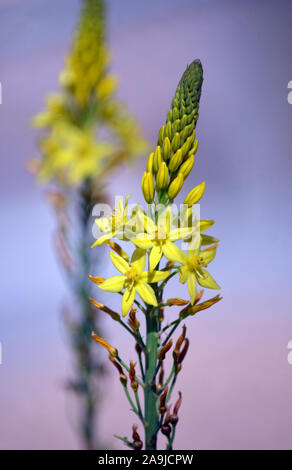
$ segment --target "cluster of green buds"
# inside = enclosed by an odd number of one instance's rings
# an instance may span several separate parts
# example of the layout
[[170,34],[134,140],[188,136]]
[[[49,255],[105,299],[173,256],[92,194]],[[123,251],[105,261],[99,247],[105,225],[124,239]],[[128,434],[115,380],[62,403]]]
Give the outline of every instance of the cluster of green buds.
[[[193,167],[198,146],[198,141],[196,138],[196,125],[198,117],[199,104],[203,75],[202,67],[199,60],[195,60],[185,71],[179,83],[164,125],[159,130],[157,146],[147,159],[146,168],[142,178],[142,191],[146,202],[151,203],[155,197],[157,202],[164,204],[173,201],[180,191],[184,182],[190,173]],[[184,202],[190,206],[198,202],[204,191],[204,182],[189,194]]]

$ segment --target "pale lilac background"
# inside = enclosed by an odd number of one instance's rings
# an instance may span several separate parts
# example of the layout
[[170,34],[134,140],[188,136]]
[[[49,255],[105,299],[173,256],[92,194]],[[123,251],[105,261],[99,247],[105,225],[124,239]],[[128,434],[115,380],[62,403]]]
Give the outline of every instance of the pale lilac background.
[[[292,78],[292,4],[288,1],[163,0],[146,2],[110,0],[110,40],[113,51],[113,70],[121,76],[120,96],[128,102],[139,118],[149,139],[155,142],[157,130],[163,121],[178,80],[187,63],[199,56],[203,64],[205,77],[198,128],[199,145],[198,160],[188,184],[189,188],[203,180],[208,184],[201,208],[203,216],[217,219],[213,233],[221,239],[221,245],[211,271],[222,286],[223,301],[215,308],[189,321],[190,351],[177,387],[184,395],[176,444],[177,448],[196,449],[292,448],[292,366],[287,363],[288,342],[292,337],[291,302],[291,188],[292,106],[287,103],[287,84]],[[3,348],[3,363],[0,368],[0,449],[33,449],[78,448],[78,443],[72,430],[75,424],[75,407],[61,386],[71,369],[58,308],[67,292],[50,245],[54,221],[35,182],[23,169],[26,158],[36,154],[35,137],[29,126],[29,118],[40,109],[45,93],[56,88],[56,77],[61,68],[78,11],[77,0],[2,0],[0,4],[0,37],[1,59],[0,80],[3,86],[3,103],[0,107],[1,149],[1,299],[0,338]],[[112,433],[128,434],[134,419],[128,409],[117,378],[114,374],[104,384],[105,395],[101,420],[101,432],[105,441],[113,445]],[[143,163],[134,171],[125,170],[111,182],[112,192],[140,197],[138,189]],[[126,337],[106,322],[107,337],[123,351],[127,349]]]

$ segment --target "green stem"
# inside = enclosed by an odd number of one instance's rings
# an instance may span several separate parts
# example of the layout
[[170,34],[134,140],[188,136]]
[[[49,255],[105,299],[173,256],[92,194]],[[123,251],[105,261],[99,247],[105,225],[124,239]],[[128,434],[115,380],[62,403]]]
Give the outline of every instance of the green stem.
[[139,416],[143,424],[144,424],[144,419],[140,403],[139,394],[138,396],[138,391],[136,391],[134,392],[137,406],[139,414]]
[[146,317],[146,327],[147,331],[146,342],[146,363],[145,386],[144,394],[145,402],[145,450],[156,450],[156,431],[158,424],[158,413],[156,407],[156,399],[157,397],[155,388],[155,384],[153,384],[152,380],[156,370],[157,355],[158,349],[158,340],[157,335],[158,327],[157,310],[149,305]]
[[176,426],[173,426],[173,428],[171,436],[169,439],[168,444],[166,450],[172,450],[173,443],[175,436]]
[[179,325],[181,323],[182,319],[178,319],[166,326],[162,331],[162,333],[167,330],[170,326],[174,325],[170,332],[167,336],[165,340],[163,341],[162,346],[164,346],[169,340],[172,335]]
[[141,346],[142,349],[145,349],[145,345],[141,337],[140,335],[140,337],[136,334],[121,320],[119,320],[119,324],[129,332],[140,346]]
[[142,378],[144,382],[145,380],[145,374],[143,365],[141,352],[139,352],[138,355],[139,362]]
[[166,402],[168,402],[170,398],[175,384],[177,379],[177,375],[178,375],[176,372],[175,374],[172,381],[170,388],[167,395]]
[[122,441],[127,445],[130,447],[133,447],[132,443],[125,437],[120,436],[116,434],[115,433],[114,437]]
[[124,385],[123,387],[127,398],[134,412],[139,416],[139,414],[138,410],[135,406],[131,398],[128,390],[127,385]]

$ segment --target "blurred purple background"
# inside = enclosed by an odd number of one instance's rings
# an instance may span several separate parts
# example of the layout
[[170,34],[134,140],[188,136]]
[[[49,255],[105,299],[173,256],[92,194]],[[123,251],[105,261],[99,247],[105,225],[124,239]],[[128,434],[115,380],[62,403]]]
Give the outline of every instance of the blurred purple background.
[[[292,339],[290,235],[291,231],[292,109],[287,100],[287,84],[292,78],[292,5],[290,1],[156,0],[146,2],[111,0],[109,5],[109,38],[113,53],[112,70],[120,75],[120,95],[137,115],[149,139],[155,143],[158,129],[163,122],[177,83],[186,65],[196,58],[201,58],[205,75],[198,127],[199,149],[196,165],[184,191],[206,179],[207,186],[201,207],[202,218],[215,218],[216,226],[209,232],[219,237],[221,242],[217,257],[210,270],[222,288],[223,301],[212,309],[189,320],[191,347],[176,389],[184,392],[175,448],[184,449],[265,449],[292,448],[292,366],[287,362],[288,342]],[[3,351],[3,363],[0,367],[0,449],[75,449],[79,444],[74,433],[76,411],[74,400],[65,393],[63,384],[71,369],[64,332],[59,312],[62,301],[67,294],[52,248],[53,217],[42,196],[42,190],[24,169],[25,160],[37,153],[35,142],[36,132],[30,129],[29,119],[42,108],[45,93],[57,89],[57,80],[77,17],[79,1],[75,0],[2,0],[0,6],[1,81],[3,89],[3,102],[0,106],[1,132],[0,144],[2,161],[0,178],[1,206],[1,294],[0,339]],[[108,447],[125,448],[112,438],[113,433],[129,434],[133,421],[114,370],[105,382],[100,431]],[[112,194],[133,194],[134,199],[138,199],[143,161],[133,170],[126,169],[111,181]],[[107,337],[122,351],[127,350],[127,338],[106,320]],[[178,293],[185,295],[183,286]]]

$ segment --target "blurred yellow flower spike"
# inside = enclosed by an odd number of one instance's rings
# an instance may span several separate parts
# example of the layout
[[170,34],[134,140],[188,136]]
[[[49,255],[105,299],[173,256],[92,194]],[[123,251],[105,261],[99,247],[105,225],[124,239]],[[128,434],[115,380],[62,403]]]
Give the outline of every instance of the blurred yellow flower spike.
[[125,290],[123,294],[121,311],[123,316],[126,316],[134,303],[136,293],[145,303],[153,306],[157,306],[157,301],[155,293],[153,289],[149,284],[164,281],[169,275],[171,271],[144,271],[146,260],[146,251],[137,247],[132,256],[130,264],[123,258],[114,252],[110,252],[110,257],[113,264],[122,275],[114,276],[97,285],[102,290],[116,293]]
[[111,156],[115,146],[109,142],[96,141],[90,130],[82,131],[77,127],[63,122],[54,126],[50,135],[40,140],[40,147],[47,156],[41,167],[39,174],[40,179],[51,180],[56,173],[60,174],[65,181],[69,184],[75,185],[80,183],[86,179],[91,177],[97,167],[102,165],[102,160],[107,157]]
[[[39,174],[39,179],[47,181],[56,181],[64,186],[79,186],[88,179],[97,180],[125,160],[142,155],[147,149],[146,141],[142,138],[140,130],[136,122],[114,95],[118,82],[117,78],[108,72],[110,57],[105,41],[104,0],[84,0],[80,19],[69,54],[66,58],[64,70],[60,75],[59,80],[61,92],[48,95],[45,110],[37,115],[32,121],[35,127],[44,129],[45,135],[40,139],[41,163]],[[107,141],[97,141],[96,133],[97,127],[107,128]]]

